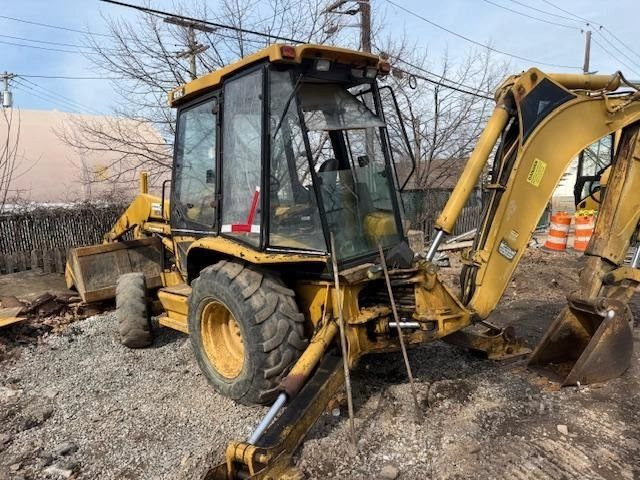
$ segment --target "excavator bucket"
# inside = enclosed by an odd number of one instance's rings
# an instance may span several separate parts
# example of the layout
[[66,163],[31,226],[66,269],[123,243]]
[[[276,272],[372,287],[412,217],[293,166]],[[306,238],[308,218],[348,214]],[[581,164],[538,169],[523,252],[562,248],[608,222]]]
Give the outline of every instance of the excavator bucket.
[[161,242],[157,237],[136,240],[121,241],[72,249],[69,256],[65,274],[68,287],[75,287],[85,302],[94,302],[114,298],[116,283],[120,275],[133,272],[144,272],[147,288],[156,288],[161,286],[162,258]]
[[599,298],[592,302],[585,301],[570,296],[569,303],[554,321],[533,353],[529,361],[529,366],[542,372],[550,378],[561,382],[562,386],[603,382],[620,376],[630,366],[633,349],[633,342],[631,325],[632,317],[630,311],[621,301],[605,298]]

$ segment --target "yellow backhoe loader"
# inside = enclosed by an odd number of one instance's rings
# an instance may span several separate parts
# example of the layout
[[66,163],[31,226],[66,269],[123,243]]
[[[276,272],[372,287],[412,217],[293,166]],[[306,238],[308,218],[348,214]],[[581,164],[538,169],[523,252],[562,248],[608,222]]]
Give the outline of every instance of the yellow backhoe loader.
[[[146,176],[142,176],[141,192],[105,237],[105,244],[73,250],[66,277],[87,302],[115,297],[122,341],[133,348],[151,343],[147,304],[156,295],[165,311],[158,323],[189,334],[198,363],[215,390],[241,403],[272,404],[272,408],[248,440],[231,442],[224,463],[211,469],[206,479],[262,479],[295,478],[291,456],[345,377],[343,358],[352,369],[364,354],[399,350],[401,339],[411,346],[440,339],[486,352],[492,359],[524,353],[524,347],[508,330],[465,328],[485,321],[500,299],[556,186],[572,160],[591,143],[620,130],[621,134],[578,288],[531,357],[531,364],[551,368],[564,384],[599,382],[621,375],[630,364],[632,345],[628,302],[640,282],[639,257],[629,267],[623,264],[627,250],[636,241],[640,209],[640,93],[621,76],[548,74],[534,68],[505,80],[495,94],[496,106],[437,224],[433,244],[424,256],[416,255],[409,249],[402,226],[401,192],[410,158],[396,158],[387,126],[398,110],[391,88],[382,85],[391,65],[371,54],[318,45],[274,45],[171,91],[169,103],[178,110],[172,181],[164,185],[161,197],[148,194]],[[462,209],[493,154],[490,195],[474,244],[464,263],[459,296],[440,281],[434,257],[443,238],[451,233]],[[337,341],[341,319],[347,347],[343,357]]]

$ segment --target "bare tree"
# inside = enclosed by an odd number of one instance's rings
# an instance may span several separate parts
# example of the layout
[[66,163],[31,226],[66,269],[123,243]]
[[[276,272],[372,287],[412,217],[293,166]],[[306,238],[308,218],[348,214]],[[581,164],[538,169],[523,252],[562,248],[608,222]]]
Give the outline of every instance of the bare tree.
[[0,141],[2,142],[0,145],[0,215],[4,210],[11,191],[11,187],[18,167],[19,159],[20,129],[20,117],[19,110],[14,118],[15,109],[5,107],[2,111],[2,125]]
[[[106,28],[112,40],[105,44],[104,37],[87,36],[86,45],[91,50],[87,57],[107,78],[113,78],[113,85],[121,100],[115,107],[113,118],[107,121],[81,117],[70,118],[66,128],[59,129],[57,136],[83,154],[90,152],[110,152],[109,177],[105,180],[117,182],[127,178],[135,169],[143,168],[150,171],[152,181],[170,169],[172,145],[175,128],[175,113],[166,105],[169,91],[179,85],[265,47],[280,37],[299,39],[306,42],[325,43],[337,41],[337,36],[323,12],[326,3],[321,0],[272,0],[258,4],[253,0],[222,0],[214,12],[204,0],[194,2],[180,1],[174,4],[173,11],[177,14],[210,20],[235,27],[231,29],[216,28],[209,31],[191,30],[188,26],[167,23],[163,17],[142,12],[131,19],[105,17]],[[185,51],[194,48],[194,40],[200,47],[191,62]],[[241,32],[245,29],[260,31],[274,37],[262,37]]]
[[[81,117],[61,138],[80,151],[112,152],[113,162],[109,169],[112,181],[120,181],[137,168],[143,167],[158,175],[169,170],[175,125],[174,111],[166,106],[167,93],[174,87],[256,51],[284,36],[307,42],[337,44],[358,48],[359,38],[354,24],[354,16],[324,14],[328,0],[270,0],[258,3],[253,0],[219,0],[214,12],[204,0],[192,2],[177,0],[172,10],[178,14],[205,19],[231,26],[236,29],[215,28],[195,32],[186,25],[168,24],[162,16],[141,13],[131,19],[105,18],[106,28],[113,39],[104,44],[102,37],[87,37],[86,42],[91,52],[88,57],[105,76],[112,78],[121,100],[114,109],[115,117],[111,122],[92,122]],[[395,90],[401,109],[400,118],[388,122],[395,157],[400,160],[408,158],[407,146],[402,142],[401,121],[407,126],[411,149],[418,163],[412,187],[420,189],[447,185],[458,173],[460,166],[469,155],[493,106],[493,100],[486,98],[504,76],[506,66],[494,62],[488,50],[470,50],[461,62],[454,64],[447,52],[435,57],[395,32],[386,33],[383,14],[378,14],[372,30],[374,50],[389,56],[396,74],[384,80]],[[155,143],[141,134],[143,128],[156,130],[161,140]],[[242,29],[257,30],[273,36],[265,38],[242,32]],[[430,78],[432,82],[423,81],[419,77]]]
[[[446,50],[440,57],[439,61],[433,63],[427,53],[404,41],[389,41],[380,50],[386,52],[392,62],[394,70],[388,81],[392,86],[400,105],[401,118],[391,122],[389,126],[395,132],[396,141],[392,142],[397,156],[406,159],[409,153],[400,135],[400,120],[405,124],[410,141],[409,147],[416,161],[416,171],[411,183],[414,189],[446,187],[459,175],[461,168],[471,152],[495,104],[491,94],[506,75],[507,65],[494,62],[488,49],[470,50],[460,63],[453,65]],[[407,170],[406,164],[401,170]]]

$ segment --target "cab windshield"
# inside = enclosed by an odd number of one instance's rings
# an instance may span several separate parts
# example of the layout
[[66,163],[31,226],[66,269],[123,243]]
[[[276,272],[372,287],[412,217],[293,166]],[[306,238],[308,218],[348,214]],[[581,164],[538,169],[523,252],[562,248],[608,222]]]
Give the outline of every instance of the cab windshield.
[[327,228],[334,234],[338,257],[341,261],[362,256],[377,250],[379,244],[385,247],[398,243],[401,238],[396,211],[395,192],[389,155],[385,154],[384,121],[374,102],[373,91],[369,83],[349,89],[337,83],[306,83],[292,78],[290,72],[271,71],[271,127],[275,135],[271,142],[270,182],[271,192],[269,244],[273,246],[327,251],[326,240],[328,236],[323,234],[320,212],[324,213]]

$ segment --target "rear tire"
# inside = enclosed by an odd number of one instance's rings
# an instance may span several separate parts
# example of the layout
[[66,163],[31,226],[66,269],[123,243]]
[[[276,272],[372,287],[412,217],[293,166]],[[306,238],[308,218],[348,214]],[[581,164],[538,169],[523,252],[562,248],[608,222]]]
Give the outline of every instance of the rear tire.
[[[277,397],[279,383],[306,347],[303,330],[304,319],[295,302],[295,295],[277,276],[234,261],[223,261],[202,270],[199,277],[193,281],[189,305],[189,333],[196,358],[207,379],[219,393],[243,404],[269,404]],[[241,344],[239,348],[233,334],[239,335]]]
[[122,344],[130,348],[143,348],[152,344],[152,338],[149,317],[144,274],[136,272],[121,275],[118,279],[116,287],[116,314],[118,321],[118,328]]

